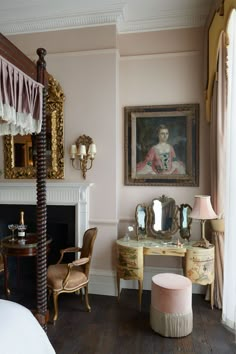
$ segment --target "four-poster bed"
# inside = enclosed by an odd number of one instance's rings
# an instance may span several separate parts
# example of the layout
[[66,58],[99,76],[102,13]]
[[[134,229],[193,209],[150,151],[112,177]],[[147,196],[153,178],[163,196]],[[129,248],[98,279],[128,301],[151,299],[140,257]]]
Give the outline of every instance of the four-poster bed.
[[37,49],[38,59],[37,64],[35,64],[4,36],[0,33],[0,119],[0,135],[4,135],[9,134],[14,135],[19,133],[22,134],[36,133],[37,143],[37,164],[36,183],[37,205],[36,222],[38,243],[37,256],[37,301],[35,315],[42,327],[46,330],[47,316],[47,269],[46,250],[47,228],[46,186],[46,118],[45,99],[47,83],[46,63],[44,59],[47,50],[41,48]]

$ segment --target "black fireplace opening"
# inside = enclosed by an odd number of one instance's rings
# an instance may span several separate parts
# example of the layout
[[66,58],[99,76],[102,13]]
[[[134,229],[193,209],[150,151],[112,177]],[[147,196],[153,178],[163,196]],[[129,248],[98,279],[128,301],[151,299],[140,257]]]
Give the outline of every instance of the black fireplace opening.
[[[51,239],[50,248],[47,258],[47,265],[54,264],[60,259],[60,250],[69,247],[75,246],[75,206],[65,205],[47,205],[47,237]],[[24,221],[27,226],[26,235],[27,238],[27,233],[36,233],[36,205],[24,205],[0,204],[0,239],[1,239],[11,234],[11,232],[8,228],[8,224],[19,224],[20,212],[24,210]],[[20,265],[21,278],[35,278],[36,262],[35,257],[20,257],[22,258],[17,260]],[[16,263],[15,257],[8,257],[8,264],[10,276],[13,279],[16,269]],[[63,258],[63,263],[67,263],[72,261],[76,258],[73,253],[69,253]],[[15,283],[14,278],[12,283]],[[17,235],[17,230],[15,232]]]

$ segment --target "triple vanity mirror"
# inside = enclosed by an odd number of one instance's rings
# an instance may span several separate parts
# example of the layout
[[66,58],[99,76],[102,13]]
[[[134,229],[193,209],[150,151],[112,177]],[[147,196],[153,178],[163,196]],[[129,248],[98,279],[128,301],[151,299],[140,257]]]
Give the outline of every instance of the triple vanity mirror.
[[147,208],[145,204],[138,204],[136,208],[135,214],[136,224],[136,234],[140,236],[139,237],[143,238],[145,237],[147,232],[146,229],[148,222],[148,212]]
[[186,204],[181,204],[179,208],[179,230],[180,236],[184,239],[189,240],[189,239],[191,236],[191,227],[192,219],[190,216],[191,210],[192,212],[192,208],[190,205]]
[[[46,98],[46,142],[47,148],[46,152],[47,166],[47,179],[64,179],[64,125],[63,116],[64,94],[60,85],[50,74],[48,80],[48,90]],[[10,179],[36,178],[36,134],[22,136],[18,135],[14,136],[8,135],[4,137],[4,168],[5,178]]]
[[192,209],[190,205],[186,204],[182,204],[179,206],[177,206],[174,199],[164,195],[160,197],[153,199],[150,206],[143,204],[138,204],[136,208],[135,214],[136,226],[136,234],[138,239],[143,238],[149,236],[158,238],[168,240],[179,230],[180,236],[184,239],[190,240],[191,232],[191,224],[192,220],[189,216]]

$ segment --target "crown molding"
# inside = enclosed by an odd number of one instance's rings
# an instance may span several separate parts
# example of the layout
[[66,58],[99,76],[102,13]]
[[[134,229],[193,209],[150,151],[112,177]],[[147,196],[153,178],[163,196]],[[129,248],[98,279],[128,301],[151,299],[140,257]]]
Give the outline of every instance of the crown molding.
[[6,35],[53,31],[89,27],[109,25],[115,24],[117,27],[117,32],[121,34],[124,33],[154,31],[182,28],[201,27],[205,25],[209,11],[208,6],[198,8],[194,7],[182,8],[170,10],[160,10],[155,17],[129,20],[128,15],[127,1],[121,0],[110,5],[97,6],[88,8],[79,9],[77,5],[72,9],[64,11],[58,8],[56,12],[48,6],[46,15],[43,9],[36,14],[32,6],[24,17],[21,10],[18,17],[10,16],[0,17],[0,32]]
[[179,11],[160,11],[157,18],[150,19],[146,20],[137,20],[133,21],[121,22],[117,24],[118,32],[121,33],[140,32],[153,31],[174,29],[183,28],[187,28],[200,27],[204,26],[207,19],[208,13],[205,9],[201,9],[197,11],[195,9],[192,8]]
[[16,20],[11,20],[7,19],[0,22],[0,32],[5,35],[20,34],[29,33],[44,32],[60,30],[79,28],[107,25],[115,24],[121,22],[124,18],[124,12],[125,4],[116,4],[116,6],[113,6],[102,11],[98,9],[88,10],[85,12],[73,12],[73,14],[67,13],[62,14],[64,15],[50,16],[48,17],[44,16],[36,18],[27,18],[27,21],[22,19]]

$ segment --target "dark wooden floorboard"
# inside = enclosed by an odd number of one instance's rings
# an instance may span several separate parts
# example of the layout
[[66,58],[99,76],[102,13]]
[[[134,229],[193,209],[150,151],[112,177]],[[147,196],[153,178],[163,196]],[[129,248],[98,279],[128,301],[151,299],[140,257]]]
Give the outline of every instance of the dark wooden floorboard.
[[[150,291],[143,291],[142,311],[138,312],[137,299],[137,290],[122,289],[120,303],[118,304],[116,297],[89,294],[89,299],[92,310],[91,313],[86,312],[85,305],[80,296],[73,294],[61,294],[59,297],[59,317],[55,325],[48,324],[47,333],[50,340],[57,354],[183,354],[207,354],[211,353],[216,354],[236,354],[235,335],[224,328],[221,322],[221,311],[217,309],[211,310],[209,302],[205,302],[203,295],[193,295],[193,331],[189,336],[181,338],[166,338],[159,335],[152,330],[149,323]],[[18,291],[13,291],[10,300],[19,302],[30,309],[34,307],[35,297],[27,293],[24,289],[20,295]],[[49,306],[52,316],[52,304],[50,301]]]
[[204,354],[212,353],[217,354],[236,354],[235,336],[224,328],[221,323],[221,311],[216,309],[211,310],[209,303],[205,301],[203,295],[193,295],[193,310],[194,326],[192,334],[183,338],[165,338],[157,334],[150,328],[149,319],[150,291],[144,291],[143,298],[142,311],[139,312],[137,306],[137,290],[122,290],[120,304],[117,303],[116,297],[93,295],[89,296],[92,313],[86,313],[84,304],[78,296],[73,294],[62,294],[59,298],[59,317],[55,326],[48,324],[48,336],[56,350],[57,354],[150,354],[168,353],[175,354],[185,353]]

